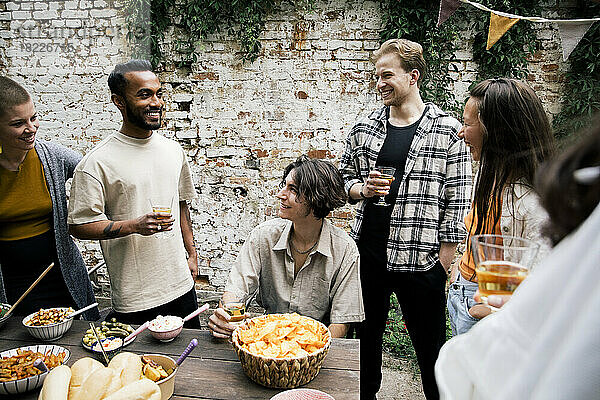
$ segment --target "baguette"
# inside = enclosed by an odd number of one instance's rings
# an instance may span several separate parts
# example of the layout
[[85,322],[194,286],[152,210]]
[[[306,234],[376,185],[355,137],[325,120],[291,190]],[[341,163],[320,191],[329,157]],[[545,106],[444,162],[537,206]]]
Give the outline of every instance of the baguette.
[[70,380],[71,380],[71,371],[69,367],[65,365],[59,365],[49,372],[44,381],[38,400],[67,400],[68,396]]
[[81,390],[82,385],[87,378],[96,370],[100,368],[104,368],[102,364],[98,361],[94,359],[89,357],[85,357],[78,360],[72,365],[71,370],[72,375],[71,380],[68,399],[73,400],[78,392]]
[[116,392],[104,398],[104,400],[161,400],[161,394],[160,387],[154,382],[146,378],[142,379],[129,384],[123,387]]

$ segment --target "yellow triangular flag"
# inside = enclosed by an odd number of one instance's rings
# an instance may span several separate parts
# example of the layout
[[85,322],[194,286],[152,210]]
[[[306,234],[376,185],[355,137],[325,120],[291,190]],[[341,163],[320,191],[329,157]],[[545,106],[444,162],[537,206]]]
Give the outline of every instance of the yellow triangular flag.
[[517,18],[510,18],[498,15],[491,12],[490,15],[490,21],[487,44],[486,50],[489,50],[510,28],[520,20]]

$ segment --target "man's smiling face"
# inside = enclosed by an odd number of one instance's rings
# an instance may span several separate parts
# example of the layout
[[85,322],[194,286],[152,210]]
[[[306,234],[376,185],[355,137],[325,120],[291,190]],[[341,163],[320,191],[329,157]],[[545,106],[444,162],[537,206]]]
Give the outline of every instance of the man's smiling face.
[[375,64],[377,80],[377,90],[381,95],[385,106],[401,106],[410,93],[411,80],[414,78],[410,74],[402,68],[400,60],[398,56],[394,54],[387,54],[380,57]]
[[164,102],[162,98],[162,90],[160,82],[155,74],[150,71],[136,71],[125,74],[127,84],[124,97],[126,110],[125,118],[132,124],[144,130],[155,130],[161,128],[164,106]]

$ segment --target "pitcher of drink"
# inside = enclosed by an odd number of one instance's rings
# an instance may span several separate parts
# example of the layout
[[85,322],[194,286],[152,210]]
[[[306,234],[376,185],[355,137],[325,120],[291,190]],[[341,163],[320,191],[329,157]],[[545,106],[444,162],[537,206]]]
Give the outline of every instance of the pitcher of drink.
[[487,296],[492,295],[504,295],[511,294],[526,277],[533,266],[541,245],[529,239],[511,236],[486,234],[472,236],[471,241],[473,258],[476,266],[476,272],[482,303],[487,304]]

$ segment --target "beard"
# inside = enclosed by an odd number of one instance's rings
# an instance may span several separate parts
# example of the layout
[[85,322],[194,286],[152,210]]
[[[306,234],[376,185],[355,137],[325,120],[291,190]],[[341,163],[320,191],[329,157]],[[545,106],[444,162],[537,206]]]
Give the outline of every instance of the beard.
[[157,122],[149,122],[145,120],[145,113],[146,109],[140,110],[137,112],[132,108],[130,106],[129,102],[125,101],[127,117],[130,123],[131,123],[137,127],[146,130],[156,130],[160,128],[162,124],[162,110],[161,112],[161,116]]

